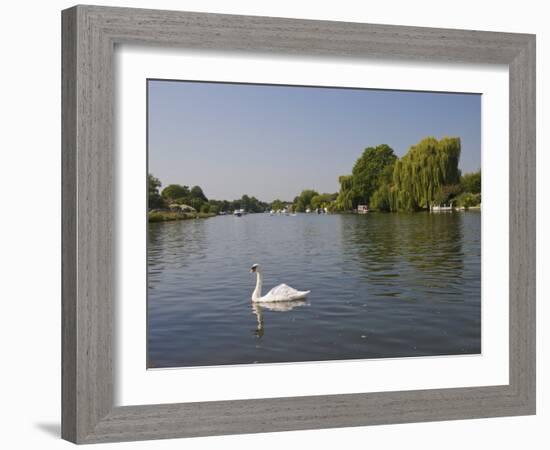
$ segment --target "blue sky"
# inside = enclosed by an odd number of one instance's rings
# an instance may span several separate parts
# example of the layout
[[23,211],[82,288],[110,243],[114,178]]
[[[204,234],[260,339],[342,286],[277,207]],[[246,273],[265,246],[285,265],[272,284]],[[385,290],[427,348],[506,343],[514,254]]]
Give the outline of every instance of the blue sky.
[[398,156],[405,154],[409,147],[424,137],[460,136],[462,143],[460,167],[464,173],[479,170],[481,155],[481,96],[476,94],[456,94],[356,89],[323,88],[150,80],[148,84],[148,154],[149,172],[161,180],[164,186],[171,184],[200,185],[208,198],[233,200],[247,194],[268,202],[277,198],[291,200],[303,190],[311,188],[321,192],[338,192],[338,176],[349,173],[364,148],[384,143],[390,145]]

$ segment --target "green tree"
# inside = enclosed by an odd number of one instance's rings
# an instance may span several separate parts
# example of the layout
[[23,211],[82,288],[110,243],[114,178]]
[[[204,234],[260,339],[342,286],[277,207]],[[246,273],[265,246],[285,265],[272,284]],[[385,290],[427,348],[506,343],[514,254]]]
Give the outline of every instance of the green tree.
[[321,208],[328,208],[331,203],[335,200],[338,194],[334,194],[324,193],[323,194],[319,194],[312,197],[310,204],[310,205],[312,209]]
[[370,208],[380,211],[388,212],[391,211],[392,201],[392,195],[390,186],[387,184],[382,184],[374,193],[371,197],[370,204],[369,203]]
[[200,211],[203,205],[207,203],[202,198],[189,196],[188,198],[182,199],[184,204],[185,203],[191,206],[198,211]]
[[189,196],[190,192],[188,187],[177,184],[170,184],[163,189],[161,194],[163,199],[168,200],[166,201],[171,202],[177,199],[185,199]]
[[460,137],[445,137],[438,141],[433,137],[429,137],[422,140],[416,145],[411,147],[405,156],[396,162],[393,173],[392,205],[391,209],[415,210],[429,207],[434,201],[436,196],[444,185],[454,185],[459,183],[461,174],[458,165],[461,149]]
[[160,208],[164,207],[164,203],[162,198],[159,193],[159,189],[162,185],[159,179],[158,179],[151,174],[148,174],[147,178],[148,190],[148,208],[151,209]]
[[260,201],[255,197],[253,196],[248,198],[248,211],[253,213],[257,213],[262,212],[266,210],[268,206],[266,203]]
[[461,179],[462,190],[465,192],[476,193],[481,193],[481,170],[473,173],[464,174]]
[[353,207],[355,208],[358,203],[369,204],[371,196],[380,186],[384,182],[391,170],[397,158],[392,148],[385,144],[382,144],[375,147],[369,147],[365,149],[360,157],[356,162],[352,170],[353,184]]
[[193,186],[190,190],[188,186],[184,186],[177,184],[171,184],[164,188],[161,195],[164,200],[168,203],[186,204],[193,207],[199,212],[203,204],[208,202],[207,198],[204,194],[200,186]]
[[240,206],[243,209],[248,212],[250,209],[251,202],[250,201],[250,197],[246,194],[241,197]]
[[474,194],[470,192],[464,192],[456,198],[456,204],[457,206],[461,206],[466,208],[480,205],[481,201],[481,194]]
[[200,200],[203,202],[207,202],[208,200],[204,193],[203,192],[201,187],[199,186],[193,186],[191,189],[189,194],[191,198]]
[[230,202],[230,210],[236,210],[241,209],[241,201],[242,200],[238,199]]
[[275,211],[283,209],[285,207],[285,203],[279,199],[276,199],[271,203],[270,208]]
[[353,175],[343,175],[339,177],[340,190],[335,201],[335,209],[341,211],[351,211],[353,208],[353,202],[355,195],[353,191]]
[[307,189],[303,190],[299,196],[295,198],[294,203],[294,209],[298,212],[303,212],[307,209],[312,207],[311,202],[312,198],[318,195],[318,194],[315,190]]
[[454,185],[444,185],[439,188],[434,197],[433,203],[437,204],[448,204],[456,199],[462,192],[462,188],[461,184],[456,184]]

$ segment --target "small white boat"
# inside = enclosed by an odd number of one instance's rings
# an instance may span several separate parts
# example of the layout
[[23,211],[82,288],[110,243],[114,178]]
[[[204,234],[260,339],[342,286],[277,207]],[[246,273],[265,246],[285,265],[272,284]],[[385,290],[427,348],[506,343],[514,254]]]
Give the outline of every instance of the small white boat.
[[448,205],[444,204],[443,206],[439,205],[431,205],[430,210],[432,212],[445,212],[452,211],[455,209],[454,208],[451,201],[450,205]]

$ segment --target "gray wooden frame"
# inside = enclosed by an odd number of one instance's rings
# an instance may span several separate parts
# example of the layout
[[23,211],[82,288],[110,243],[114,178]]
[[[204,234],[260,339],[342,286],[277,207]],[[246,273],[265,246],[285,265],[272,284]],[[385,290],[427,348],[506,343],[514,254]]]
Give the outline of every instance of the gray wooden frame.
[[[88,6],[76,6],[62,12],[62,205],[63,209],[62,282],[62,438],[78,443],[85,443],[325,428],[394,423],[535,414],[535,39],[534,35],[320,21]],[[510,224],[509,335],[510,377],[508,385],[497,386],[247,400],[114,407],[112,358],[114,297],[113,215],[113,51],[117,43],[135,43],[209,50],[256,52],[360,58],[370,57],[426,61],[506,64],[509,68],[510,96]]]

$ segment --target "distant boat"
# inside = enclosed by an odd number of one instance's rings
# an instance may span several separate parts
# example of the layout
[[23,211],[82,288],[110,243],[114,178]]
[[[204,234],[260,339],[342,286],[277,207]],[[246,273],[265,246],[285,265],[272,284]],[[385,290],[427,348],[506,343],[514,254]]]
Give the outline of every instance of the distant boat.
[[454,209],[451,201],[450,205],[448,205],[444,204],[443,206],[439,205],[431,205],[430,210],[432,212],[442,212],[453,211]]
[[233,213],[233,215],[237,217],[241,217],[241,216],[246,214],[246,211],[243,209],[236,209]]

